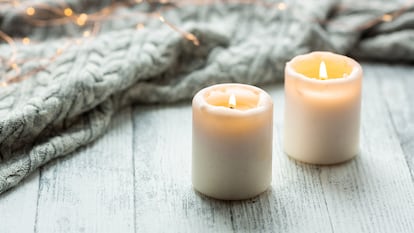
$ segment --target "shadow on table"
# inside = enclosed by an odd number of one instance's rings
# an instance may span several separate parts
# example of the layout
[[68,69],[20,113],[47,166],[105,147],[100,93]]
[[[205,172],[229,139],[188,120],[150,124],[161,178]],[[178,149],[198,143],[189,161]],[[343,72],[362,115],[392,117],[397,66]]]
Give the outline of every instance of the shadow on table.
[[230,229],[235,232],[255,232],[253,231],[266,232],[275,228],[279,228],[281,224],[278,219],[273,219],[273,214],[282,213],[284,209],[280,204],[274,202],[277,198],[276,192],[272,186],[267,191],[253,198],[239,201],[227,201],[214,199],[206,196],[194,190],[196,198],[195,198],[208,212],[202,216],[201,216],[204,220],[211,221],[210,215],[211,214],[214,224],[220,224],[219,229],[227,229],[226,231]]

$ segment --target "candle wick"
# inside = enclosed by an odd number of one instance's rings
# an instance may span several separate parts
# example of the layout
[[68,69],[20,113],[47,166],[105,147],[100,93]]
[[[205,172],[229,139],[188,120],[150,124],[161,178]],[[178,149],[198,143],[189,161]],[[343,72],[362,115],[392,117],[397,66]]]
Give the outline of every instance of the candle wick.
[[236,99],[234,94],[232,94],[229,99],[229,101],[228,105],[230,109],[234,109],[236,105]]

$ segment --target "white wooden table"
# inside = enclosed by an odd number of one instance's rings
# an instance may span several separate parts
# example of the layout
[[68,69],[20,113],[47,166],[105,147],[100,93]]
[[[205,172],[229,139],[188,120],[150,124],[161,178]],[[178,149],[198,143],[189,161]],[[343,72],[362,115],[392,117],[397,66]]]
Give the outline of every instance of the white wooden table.
[[273,173],[272,186],[266,193],[252,200],[231,202],[213,200],[195,193],[191,186],[191,103],[166,106],[132,106],[118,114],[107,134],[91,145],[63,158],[50,163],[35,173],[20,185],[0,196],[0,233],[41,232],[120,232],[124,233],[137,232],[414,232],[414,67],[398,65],[363,63],[365,73],[363,99],[361,153],[355,160],[336,166],[315,166],[303,164],[288,158],[282,151],[282,137],[284,98],[282,84],[264,87],[274,97],[275,111]]

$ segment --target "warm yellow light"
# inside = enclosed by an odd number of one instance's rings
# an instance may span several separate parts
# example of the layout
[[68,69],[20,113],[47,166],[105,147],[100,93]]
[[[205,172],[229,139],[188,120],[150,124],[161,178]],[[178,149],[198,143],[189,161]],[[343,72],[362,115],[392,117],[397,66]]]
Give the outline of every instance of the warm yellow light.
[[107,7],[107,8],[102,9],[101,11],[103,15],[107,15],[111,13],[111,9]]
[[232,109],[236,107],[236,98],[234,94],[230,94],[232,95],[230,96],[228,106],[230,106],[228,107]]
[[28,7],[26,10],[26,14],[30,16],[34,15],[36,11],[33,7]]
[[11,64],[11,67],[15,70],[19,69],[18,68],[18,65],[16,63],[12,63],[14,64]]
[[277,4],[277,8],[282,11],[286,9],[287,5],[286,7],[286,3],[282,2],[281,2]]
[[323,60],[320,64],[319,71],[319,78],[322,79],[326,79],[328,78],[326,65],[324,61]]
[[382,21],[387,22],[389,22],[393,20],[393,16],[389,14],[384,14],[382,17]]
[[65,8],[64,11],[64,15],[70,17],[68,16],[72,16],[73,12],[71,8]]
[[199,40],[197,38],[194,34],[190,33],[189,33],[185,35],[185,38],[188,40],[192,41],[195,46],[199,46],[200,44]]
[[144,24],[140,23],[139,23],[136,25],[136,29],[139,30],[144,28]]
[[88,15],[84,13],[83,13],[81,14],[80,14],[76,21],[76,23],[80,26],[86,25],[85,24],[87,20],[88,16]]
[[26,45],[30,43],[30,38],[26,37],[25,36],[22,40],[22,43]]
[[90,36],[90,32],[91,31],[87,30],[83,32],[83,36],[85,37],[89,37]]
[[20,2],[16,0],[12,1],[12,4],[14,7],[18,7],[20,4]]

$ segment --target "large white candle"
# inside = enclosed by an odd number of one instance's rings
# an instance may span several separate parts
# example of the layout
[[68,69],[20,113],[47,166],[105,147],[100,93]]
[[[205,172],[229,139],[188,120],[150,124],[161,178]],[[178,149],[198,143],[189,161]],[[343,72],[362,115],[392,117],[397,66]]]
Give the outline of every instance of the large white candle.
[[229,200],[237,200],[251,198],[265,191],[270,184],[272,173],[272,138],[273,104],[271,97],[265,92],[257,87],[241,84],[218,84],[204,89],[197,93],[193,99],[193,144],[192,167],[192,177],[193,187],[198,191],[213,198]]
[[349,160],[359,153],[360,104],[361,98],[362,68],[357,62],[348,57],[327,52],[314,52],[309,54],[297,56],[285,65],[285,109],[284,132],[284,148],[286,153],[293,158],[305,162],[315,164],[332,164]]

